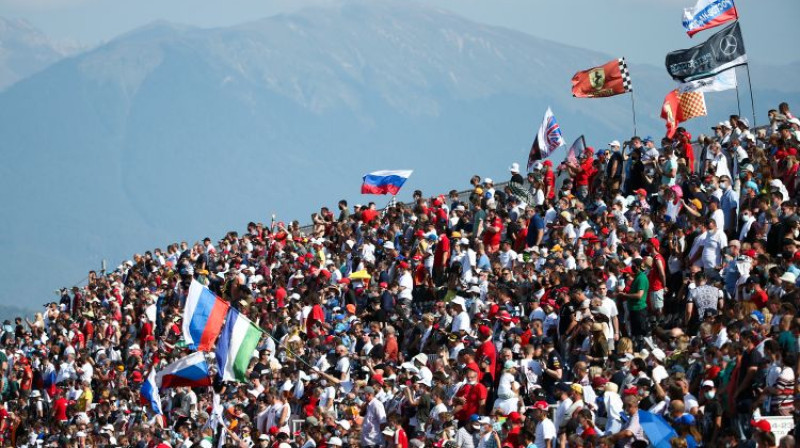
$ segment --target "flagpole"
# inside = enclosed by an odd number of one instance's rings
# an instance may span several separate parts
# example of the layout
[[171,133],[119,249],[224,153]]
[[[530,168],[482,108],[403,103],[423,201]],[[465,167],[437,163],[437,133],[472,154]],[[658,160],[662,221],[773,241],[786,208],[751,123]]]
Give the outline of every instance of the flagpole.
[[[749,63],[746,63],[745,66],[747,71],[748,83],[750,93],[751,105],[753,117],[752,129],[757,126],[756,119],[756,114],[754,102],[754,98],[751,80],[749,67]],[[737,85],[738,87],[738,82]]]
[[636,113],[635,108],[635,104],[634,93],[632,89],[630,93],[631,95],[632,111],[634,130],[634,134],[632,135],[638,135],[637,128]]
[[[739,95],[739,84],[737,81],[736,86],[737,106],[738,114],[741,118],[741,108]],[[734,73],[736,69],[734,67]]]

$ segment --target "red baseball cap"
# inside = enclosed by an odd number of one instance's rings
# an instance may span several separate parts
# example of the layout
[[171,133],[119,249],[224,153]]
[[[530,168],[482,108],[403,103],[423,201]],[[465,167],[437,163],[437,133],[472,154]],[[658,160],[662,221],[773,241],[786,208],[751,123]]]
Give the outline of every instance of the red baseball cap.
[[538,401],[534,403],[532,407],[533,409],[546,410],[548,409],[548,405],[546,401]]
[[491,334],[491,330],[488,326],[484,325],[480,325],[478,329],[478,332],[481,337],[486,338],[490,336]]
[[509,413],[507,417],[511,422],[516,423],[521,422],[521,416],[518,412],[514,411],[514,412]]
[[638,388],[635,386],[633,386],[623,391],[623,395],[638,395]]
[[771,426],[770,422],[765,419],[761,419],[763,420],[751,420],[750,425],[751,423],[751,426],[763,432],[771,432]]
[[551,160],[545,160],[543,163],[544,166],[552,166],[552,164],[553,164]]

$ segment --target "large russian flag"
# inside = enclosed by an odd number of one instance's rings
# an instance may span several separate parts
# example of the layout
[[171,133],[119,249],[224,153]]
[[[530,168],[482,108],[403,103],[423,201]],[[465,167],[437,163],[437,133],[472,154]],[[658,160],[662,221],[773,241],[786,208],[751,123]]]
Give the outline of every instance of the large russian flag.
[[241,315],[235,308],[230,308],[224,327],[217,344],[216,357],[218,368],[218,375],[224,381],[234,381],[247,382],[246,372],[262,334],[262,330],[246,317]]
[[738,14],[733,0],[698,0],[697,4],[692,8],[684,8],[683,25],[690,37],[699,32],[708,29],[721,25],[729,21],[738,19]]
[[209,367],[202,352],[195,352],[170,364],[156,374],[156,383],[159,388],[184,387],[195,387],[210,386],[212,382],[209,372]]
[[361,189],[361,194],[389,194],[396,195],[400,189],[413,172],[413,170],[383,170],[370,173],[363,177],[363,183]]
[[214,345],[215,340],[220,333],[225,317],[230,305],[218,297],[206,287],[193,279],[189,289],[184,310],[182,327],[184,339],[188,347],[202,351],[210,351]]
[[140,400],[141,404],[150,406],[154,413],[161,415],[164,415],[161,406],[161,401],[158,389],[156,385],[156,379],[155,370],[151,369],[145,382],[143,382],[140,391]]

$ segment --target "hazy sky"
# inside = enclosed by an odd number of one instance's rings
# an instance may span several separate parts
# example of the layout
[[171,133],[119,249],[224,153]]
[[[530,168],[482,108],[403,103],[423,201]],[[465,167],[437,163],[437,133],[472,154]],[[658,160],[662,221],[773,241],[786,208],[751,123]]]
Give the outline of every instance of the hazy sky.
[[[662,64],[667,51],[689,47],[705,39],[711,32],[704,32],[690,40],[682,30],[681,21],[682,8],[695,4],[696,0],[404,0],[416,1],[450,10],[476,21],[509,27],[534,35],[577,46],[626,57],[634,63]],[[227,26],[285,12],[291,12],[309,5],[330,3],[335,0],[139,0],[133,1],[111,0],[0,0],[0,16],[26,19],[52,37],[73,40],[85,45],[94,45],[110,39],[122,33],[159,19],[204,27]],[[795,27],[800,15],[800,0],[737,0],[749,58],[759,63],[778,64],[800,60],[799,42]]]

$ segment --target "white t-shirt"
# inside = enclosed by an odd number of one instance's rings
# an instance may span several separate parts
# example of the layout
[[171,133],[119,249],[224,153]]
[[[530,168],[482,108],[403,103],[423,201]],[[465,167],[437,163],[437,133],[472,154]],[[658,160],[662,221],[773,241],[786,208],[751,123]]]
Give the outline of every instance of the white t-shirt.
[[727,238],[721,227],[712,234],[710,230],[706,232],[706,237],[703,244],[703,251],[701,256],[704,269],[713,269],[722,264],[722,250],[727,247],[728,243]]
[[350,361],[348,357],[344,356],[337,361],[336,367],[336,371],[344,374],[339,378],[343,381],[349,381],[350,377]]
[[513,249],[510,249],[506,252],[500,251],[498,254],[499,261],[502,267],[502,268],[509,269],[513,267],[513,262],[517,259],[518,255]]
[[398,297],[402,299],[412,300],[413,282],[413,278],[410,272],[406,270],[399,280],[398,283],[401,288]]
[[547,444],[546,443],[547,440],[555,441],[557,435],[556,428],[553,422],[548,418],[544,418],[536,427],[535,436],[535,440],[534,442],[537,448],[546,448]]
[[466,311],[463,311],[454,317],[451,327],[451,333],[457,333],[461,330],[463,330],[469,334],[470,328],[470,317]]

